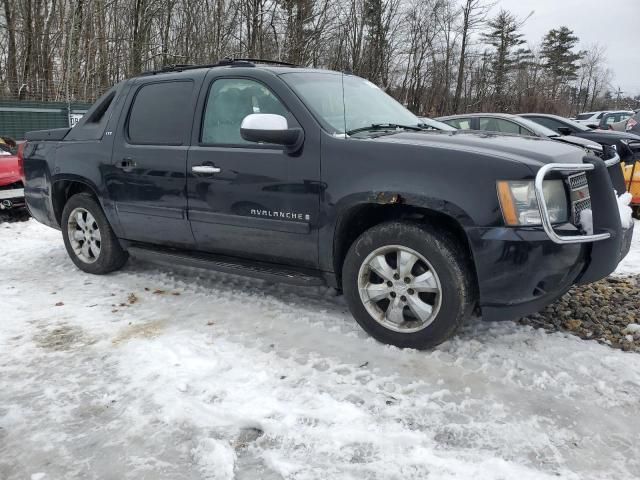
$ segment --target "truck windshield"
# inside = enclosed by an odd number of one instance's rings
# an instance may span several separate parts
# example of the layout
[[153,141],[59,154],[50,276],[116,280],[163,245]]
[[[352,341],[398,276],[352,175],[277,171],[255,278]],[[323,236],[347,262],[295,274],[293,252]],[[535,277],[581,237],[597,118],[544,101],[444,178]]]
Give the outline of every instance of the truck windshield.
[[[417,128],[422,122],[407,109],[372,83],[356,76],[334,72],[302,72],[281,74],[281,78],[288,84],[307,106],[320,123],[330,132],[336,134],[358,131],[378,131],[387,124],[389,128],[404,127]],[[375,128],[367,130],[371,125]]]

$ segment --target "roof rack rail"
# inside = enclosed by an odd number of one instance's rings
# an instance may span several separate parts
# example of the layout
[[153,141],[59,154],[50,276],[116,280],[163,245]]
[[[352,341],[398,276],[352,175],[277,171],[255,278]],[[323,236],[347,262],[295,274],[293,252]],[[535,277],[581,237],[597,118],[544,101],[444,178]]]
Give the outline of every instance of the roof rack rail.
[[299,65],[293,63],[276,60],[265,59],[253,58],[236,58],[232,59],[228,59],[234,62],[243,62],[258,63],[272,65],[279,65],[291,67],[299,67]]
[[250,58],[234,58],[226,57],[213,64],[202,64],[198,65],[194,64],[177,64],[167,65],[158,70],[148,71],[141,74],[143,76],[153,75],[172,72],[179,72],[187,70],[225,66],[241,66],[254,67],[256,63],[260,64],[277,65],[292,67],[297,67],[300,66],[292,63],[275,60]]

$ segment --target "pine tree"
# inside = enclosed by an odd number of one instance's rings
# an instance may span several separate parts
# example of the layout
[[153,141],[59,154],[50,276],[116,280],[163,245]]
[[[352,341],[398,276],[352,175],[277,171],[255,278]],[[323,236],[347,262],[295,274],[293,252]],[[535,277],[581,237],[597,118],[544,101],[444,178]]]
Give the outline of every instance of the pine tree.
[[544,60],[544,68],[551,82],[551,97],[555,99],[560,85],[577,78],[577,72],[579,68],[577,62],[581,59],[582,55],[573,51],[579,40],[575,33],[564,25],[557,29],[552,29],[545,35],[542,46],[541,53]]
[[522,24],[510,12],[501,9],[497,16],[492,19],[488,22],[489,32],[482,34],[482,40],[495,48],[491,64],[491,69],[494,77],[496,104],[499,109],[505,109],[505,104],[504,93],[508,83],[509,77],[509,73],[517,67],[520,58],[522,58],[528,50],[520,47],[527,42],[523,39],[524,35],[518,31]]

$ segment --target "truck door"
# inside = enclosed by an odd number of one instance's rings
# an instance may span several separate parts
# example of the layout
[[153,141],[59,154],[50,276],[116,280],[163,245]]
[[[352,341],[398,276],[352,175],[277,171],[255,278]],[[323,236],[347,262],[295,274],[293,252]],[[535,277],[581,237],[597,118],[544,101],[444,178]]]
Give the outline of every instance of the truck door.
[[[283,83],[273,75],[254,68],[251,76],[243,75],[240,69],[214,69],[207,75],[198,106],[187,170],[189,217],[198,250],[284,264],[292,264],[314,268],[318,263],[317,237],[319,201],[323,188],[320,183],[319,130],[303,112],[301,105]],[[305,143],[301,151],[291,155],[280,146],[247,142],[240,135],[240,126],[243,119],[251,113],[270,113],[285,116],[290,127],[302,127],[305,132]]]
[[118,123],[112,158],[112,173],[109,177],[109,190],[116,207],[124,237],[129,240],[181,247],[194,247],[194,242],[187,216],[186,179],[186,167],[188,147],[199,84],[194,78],[182,77],[178,79],[142,82],[132,87],[127,106]]

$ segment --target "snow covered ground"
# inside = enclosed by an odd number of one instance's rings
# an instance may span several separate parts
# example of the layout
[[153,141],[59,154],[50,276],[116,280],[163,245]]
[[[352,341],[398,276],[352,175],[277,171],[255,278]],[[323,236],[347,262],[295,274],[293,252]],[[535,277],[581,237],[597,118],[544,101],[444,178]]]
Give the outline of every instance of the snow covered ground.
[[[31,221],[0,225],[0,271],[0,479],[319,479],[627,479],[640,478],[640,356],[561,334],[548,334],[509,322],[497,324],[473,322],[454,339],[431,352],[403,351],[376,343],[359,330],[342,300],[327,289],[300,289],[232,276],[165,268],[133,262],[116,274],[100,277],[83,274],[68,259],[59,233]],[[640,227],[637,223],[634,250],[618,273],[640,273]]]

